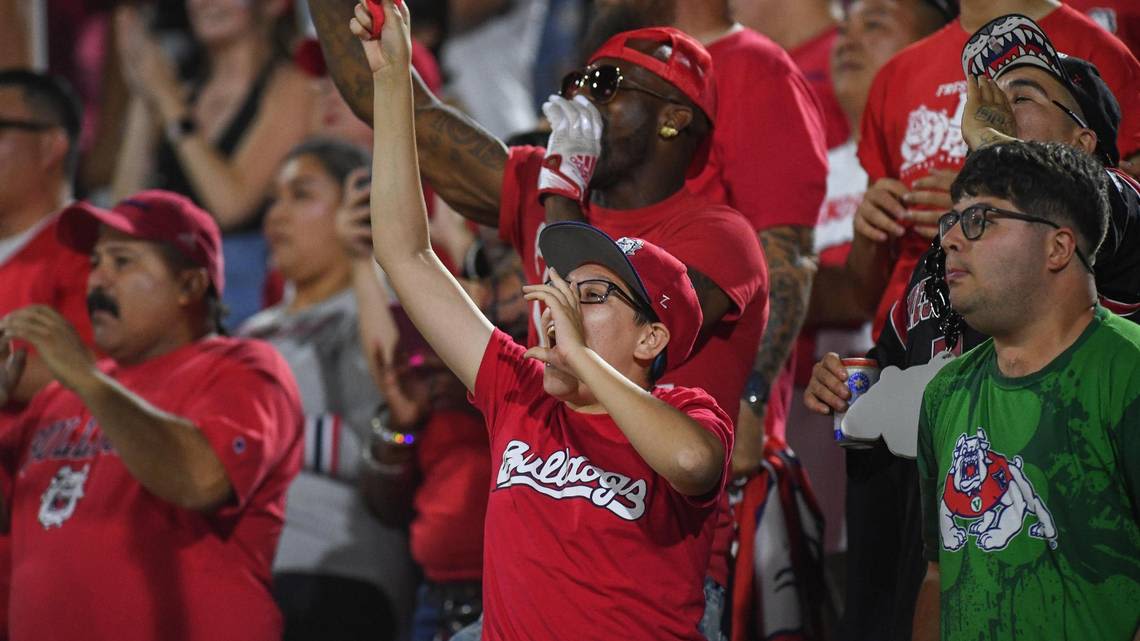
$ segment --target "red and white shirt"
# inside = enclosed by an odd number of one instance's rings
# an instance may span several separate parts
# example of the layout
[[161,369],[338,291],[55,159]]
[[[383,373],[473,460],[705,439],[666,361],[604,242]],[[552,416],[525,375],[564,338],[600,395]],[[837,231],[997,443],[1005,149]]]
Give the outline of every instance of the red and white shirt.
[[302,414],[296,385],[286,363],[264,342],[210,337],[137,365],[123,367],[106,360],[99,366],[122,385],[160,409],[190,420],[206,438],[225,468],[236,499],[211,515],[182,509],[154,496],[134,479],[80,398],[55,382],[38,395],[23,414],[0,435],[4,468],[13,478],[9,497],[13,564],[10,618],[11,638],[41,641],[100,639],[131,641],[176,638],[186,641],[280,640],[283,625],[270,591],[270,567],[284,518],[285,490],[300,467]]
[[730,420],[702,390],[678,387],[653,389],[653,395],[690,416],[724,445],[723,471],[718,489],[702,498],[681,495],[642,459],[609,415],[578,413],[543,390],[543,364],[523,356],[525,350],[497,329],[492,335],[478,372],[472,399],[485,416],[491,444],[492,475],[485,534],[483,640],[490,641],[621,639],[628,641],[702,640],[697,627],[705,608],[703,586],[710,555],[712,519],[728,473],[733,438]]
[[[960,169],[968,149],[961,135],[960,123],[966,100],[966,83],[960,62],[962,49],[970,36],[956,19],[941,30],[899,52],[879,72],[873,81],[863,119],[858,155],[871,183],[885,177],[897,179],[909,186],[935,169]],[[1120,103],[1122,116],[1117,145],[1125,159],[1140,149],[1140,64],[1119,40],[1109,36],[1096,23],[1070,7],[1060,6],[1038,21],[1058,50],[1093,62]],[[894,268],[875,317],[873,332],[876,337],[888,315],[891,304],[903,294],[916,263],[930,242],[910,231],[896,242]]]

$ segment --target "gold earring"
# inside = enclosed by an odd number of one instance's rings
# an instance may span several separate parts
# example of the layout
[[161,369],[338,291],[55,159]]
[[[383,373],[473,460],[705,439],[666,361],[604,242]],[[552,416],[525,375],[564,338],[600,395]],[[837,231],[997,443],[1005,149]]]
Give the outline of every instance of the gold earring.
[[659,130],[659,134],[662,138],[669,139],[676,137],[679,133],[677,129],[673,127],[668,125],[663,125]]

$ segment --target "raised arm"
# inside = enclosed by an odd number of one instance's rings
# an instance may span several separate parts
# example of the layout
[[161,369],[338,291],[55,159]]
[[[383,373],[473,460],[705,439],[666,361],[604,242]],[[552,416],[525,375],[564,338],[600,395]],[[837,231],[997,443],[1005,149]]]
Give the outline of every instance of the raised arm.
[[397,9],[390,0],[383,1],[386,18],[380,41],[370,39],[371,18],[363,5],[357,5],[351,25],[352,33],[362,41],[374,85],[374,165],[371,196],[371,209],[374,256],[387,275],[407,314],[436,352],[469,390],[473,389],[477,372],[494,328],[439,260],[431,246],[413,132],[413,105],[407,8],[402,3]]
[[[414,121],[420,166],[423,176],[446,202],[463,216],[484,225],[497,226],[502,181],[507,158],[507,149],[503,143],[461,112],[444,104],[431,93],[413,69]],[[344,26],[353,16],[354,0],[309,0],[309,6],[330,73],[338,89],[357,116],[374,125],[373,77],[368,63],[355,38]]]

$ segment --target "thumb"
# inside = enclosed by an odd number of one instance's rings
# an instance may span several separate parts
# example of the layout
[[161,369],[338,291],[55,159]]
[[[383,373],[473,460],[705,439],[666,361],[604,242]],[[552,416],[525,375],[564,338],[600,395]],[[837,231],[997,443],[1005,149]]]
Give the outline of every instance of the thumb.
[[524,358],[534,359],[547,364],[551,363],[553,355],[553,350],[550,348],[540,346],[536,346],[528,349],[524,354]]

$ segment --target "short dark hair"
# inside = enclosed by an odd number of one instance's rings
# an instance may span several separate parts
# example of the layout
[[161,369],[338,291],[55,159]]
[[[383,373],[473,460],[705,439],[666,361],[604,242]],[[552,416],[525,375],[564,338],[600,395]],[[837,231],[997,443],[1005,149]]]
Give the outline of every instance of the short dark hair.
[[[205,319],[212,332],[220,334],[226,334],[224,323],[225,318],[229,313],[229,308],[222,302],[214,284],[210,283],[203,299],[205,307]],[[160,242],[157,245],[161,255],[170,270],[175,273],[185,270],[203,268],[170,243]]]
[[1087,154],[1071,146],[1052,142],[1023,142],[1017,141],[985,147],[971,154],[951,187],[951,196],[955,203],[967,197],[988,196],[1007,200],[1023,212],[1045,218],[1059,225],[1074,228],[1078,244],[1091,264],[1106,234],[1109,219],[1108,186],[1104,167]]
[[358,168],[370,166],[370,156],[365,150],[354,144],[331,138],[318,137],[306,140],[293,148],[285,157],[285,162],[304,156],[313,157],[341,186],[350,173]]
[[81,131],[82,109],[81,103],[71,86],[67,81],[59,77],[40,73],[25,69],[0,69],[0,87],[16,86],[22,89],[25,102],[38,119],[60,127],[65,131],[69,144],[64,166],[65,174],[69,181],[73,178],[78,165],[79,141]]

